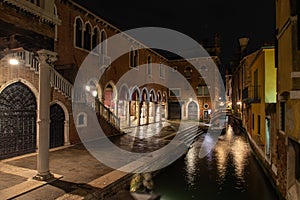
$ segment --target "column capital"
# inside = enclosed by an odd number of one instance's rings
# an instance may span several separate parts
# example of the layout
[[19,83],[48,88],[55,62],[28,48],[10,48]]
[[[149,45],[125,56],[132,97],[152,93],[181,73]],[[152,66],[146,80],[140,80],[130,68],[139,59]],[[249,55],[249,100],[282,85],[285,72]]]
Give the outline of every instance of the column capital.
[[57,53],[55,52],[44,49],[40,49],[42,50],[37,51],[38,57],[38,59],[41,64],[45,64],[46,63],[50,65],[52,65],[57,59]]

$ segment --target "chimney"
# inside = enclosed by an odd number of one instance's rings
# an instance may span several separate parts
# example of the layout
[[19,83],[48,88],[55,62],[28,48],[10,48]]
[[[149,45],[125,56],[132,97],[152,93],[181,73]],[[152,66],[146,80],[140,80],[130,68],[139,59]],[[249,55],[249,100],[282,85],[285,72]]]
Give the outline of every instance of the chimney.
[[245,54],[245,51],[249,41],[249,38],[245,37],[241,38],[239,38],[239,41],[241,53],[241,58],[243,58]]

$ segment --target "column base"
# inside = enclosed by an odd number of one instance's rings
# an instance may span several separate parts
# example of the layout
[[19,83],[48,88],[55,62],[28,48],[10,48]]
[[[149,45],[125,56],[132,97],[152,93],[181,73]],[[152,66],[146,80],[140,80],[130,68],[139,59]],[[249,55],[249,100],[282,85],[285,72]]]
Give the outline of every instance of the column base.
[[54,175],[51,173],[49,172],[45,174],[38,174],[33,177],[34,180],[43,181],[47,181],[54,178]]

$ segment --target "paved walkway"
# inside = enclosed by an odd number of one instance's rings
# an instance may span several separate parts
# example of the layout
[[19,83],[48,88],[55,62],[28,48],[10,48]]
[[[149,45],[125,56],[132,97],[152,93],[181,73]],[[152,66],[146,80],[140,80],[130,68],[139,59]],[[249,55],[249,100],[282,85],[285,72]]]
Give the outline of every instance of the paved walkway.
[[[16,199],[29,200],[41,199],[45,200],[60,199],[96,199],[93,193],[118,179],[127,175],[125,172],[114,170],[101,163],[92,156],[89,153],[82,144],[78,144],[71,146],[53,149],[50,152],[50,169],[55,178],[47,182],[33,180],[32,178],[36,173],[36,153],[28,154],[26,155],[0,161],[0,199]],[[166,137],[166,134],[172,134],[176,128],[165,122],[163,123],[158,123],[140,127],[136,127],[131,129],[125,129],[129,136],[130,135],[144,139],[156,134],[158,134],[158,130],[160,130],[159,137]],[[185,123],[184,127],[188,127],[191,124]]]

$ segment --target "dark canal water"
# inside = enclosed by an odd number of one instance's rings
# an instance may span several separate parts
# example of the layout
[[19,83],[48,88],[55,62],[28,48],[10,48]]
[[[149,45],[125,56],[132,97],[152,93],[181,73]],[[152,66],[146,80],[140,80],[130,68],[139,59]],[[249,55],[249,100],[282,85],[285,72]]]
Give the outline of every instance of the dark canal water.
[[198,154],[205,136],[205,133],[197,140],[187,154],[166,168],[154,178],[155,193],[162,194],[161,200],[216,200],[277,200],[278,198],[269,181],[258,164],[253,155],[249,144],[245,135],[233,130],[230,125],[223,139],[219,140],[214,149],[205,158],[199,158]]

